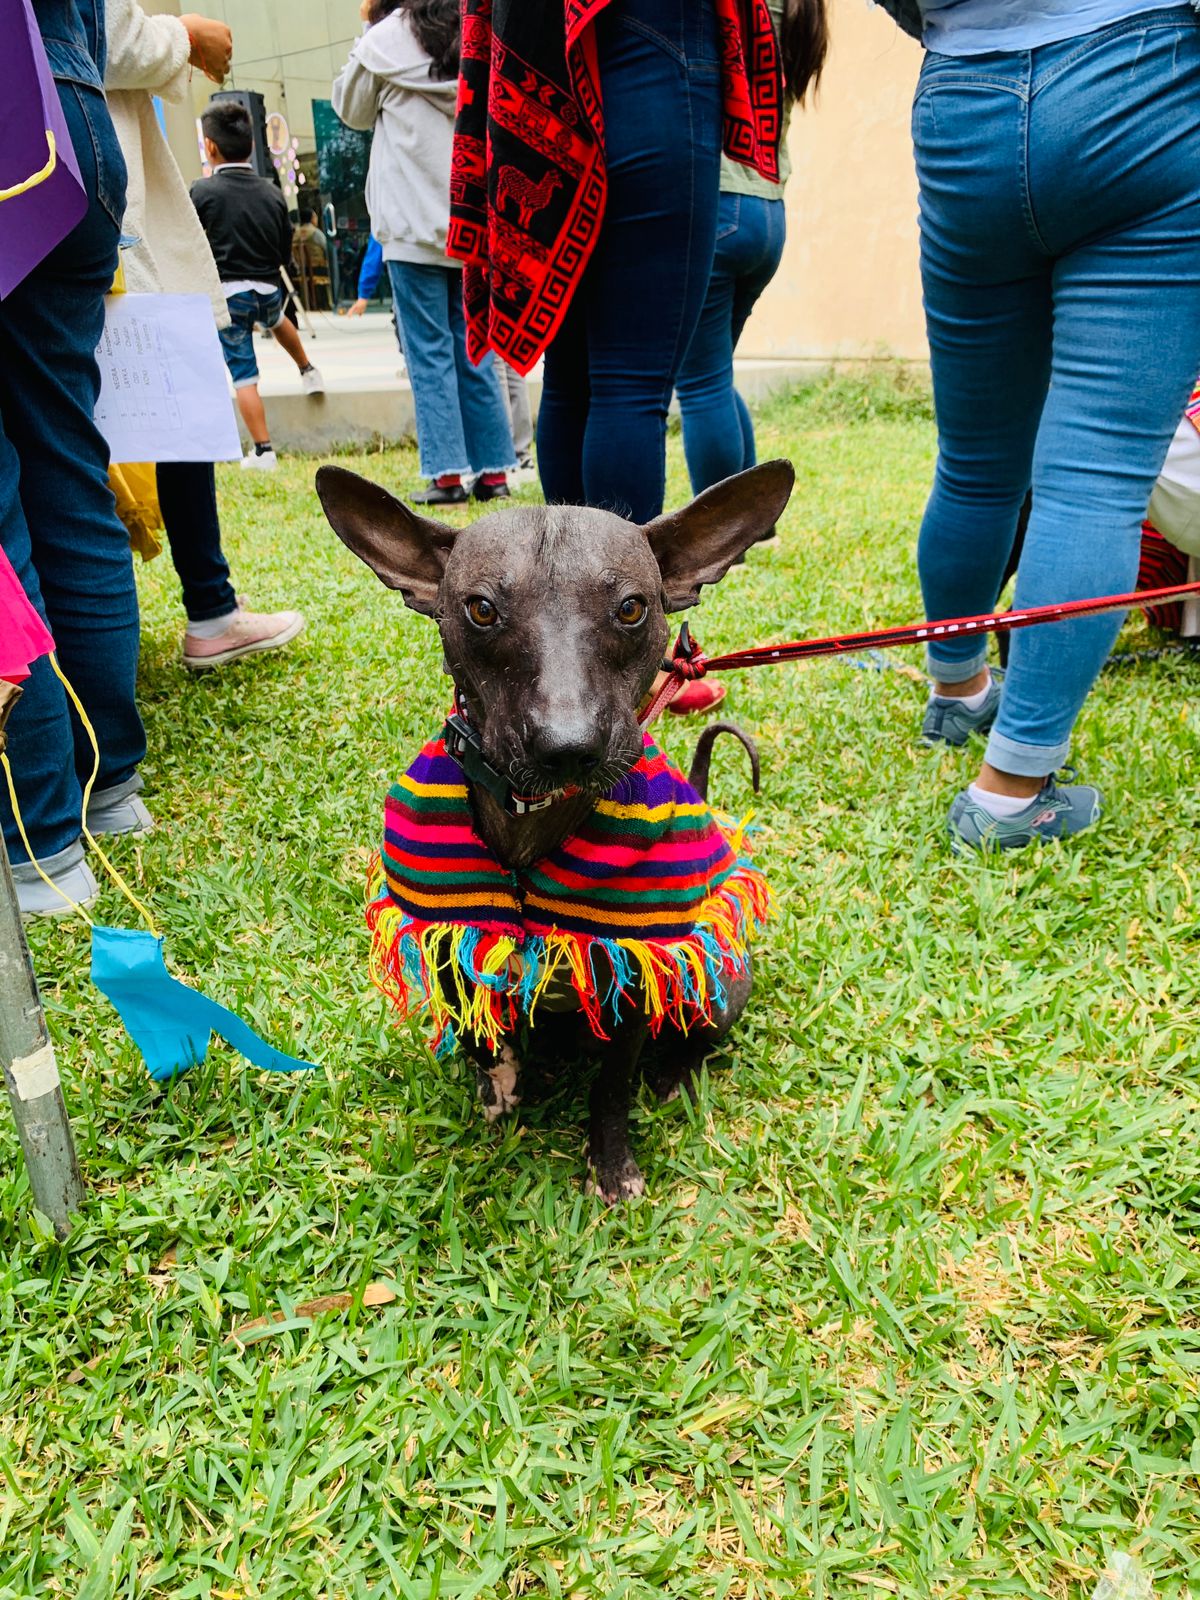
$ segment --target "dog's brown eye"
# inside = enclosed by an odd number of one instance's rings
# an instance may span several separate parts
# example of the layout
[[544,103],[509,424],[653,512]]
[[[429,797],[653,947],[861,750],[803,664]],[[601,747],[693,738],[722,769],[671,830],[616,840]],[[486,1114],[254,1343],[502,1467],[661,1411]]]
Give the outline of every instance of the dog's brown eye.
[[618,619],[623,625],[634,626],[640,623],[645,617],[647,613],[647,602],[639,596],[628,596],[620,605],[617,612]]
[[498,613],[492,602],[483,596],[476,596],[468,599],[465,604],[466,613],[470,621],[476,626],[482,628],[489,628],[495,624],[498,619]]

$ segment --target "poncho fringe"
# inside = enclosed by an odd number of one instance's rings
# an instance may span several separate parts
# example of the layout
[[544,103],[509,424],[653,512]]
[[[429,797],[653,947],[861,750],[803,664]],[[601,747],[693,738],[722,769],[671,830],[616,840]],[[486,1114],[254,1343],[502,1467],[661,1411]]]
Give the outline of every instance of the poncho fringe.
[[539,1000],[556,980],[567,980],[595,1037],[607,1039],[605,1020],[616,1022],[624,1005],[645,1011],[653,1036],[667,1023],[683,1032],[712,1020],[713,1010],[724,1003],[727,983],[747,970],[749,943],[769,914],[769,890],[764,876],[745,861],[697,908],[693,932],[673,941],[589,937],[559,932],[517,938],[469,925],[419,922],[389,899],[380,858],[376,854],[369,870],[367,920],[371,933],[370,978],[404,1018],[427,1006],[436,1054],[452,1048],[458,1032],[472,1035],[494,1047],[523,1020],[532,1021]]
[[544,1003],[558,1008],[573,993],[593,1032],[600,1039],[629,1006],[644,1013],[654,1034],[666,1023],[683,1031],[713,1019],[731,980],[747,971],[747,945],[770,909],[767,884],[744,855],[743,827],[725,828],[685,777],[645,734],[640,758],[557,848],[518,874],[503,867],[477,833],[465,778],[440,737],[426,745],[386,798],[383,842],[369,870],[367,920],[371,933],[370,976],[404,1018],[426,1008],[436,1050],[447,1049],[462,1031],[493,1046]]

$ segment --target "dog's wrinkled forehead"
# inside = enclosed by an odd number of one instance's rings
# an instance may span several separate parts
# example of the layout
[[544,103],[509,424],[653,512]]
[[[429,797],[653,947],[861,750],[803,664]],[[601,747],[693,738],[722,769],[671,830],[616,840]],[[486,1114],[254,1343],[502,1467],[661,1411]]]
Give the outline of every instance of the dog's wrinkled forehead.
[[609,512],[587,508],[555,506],[500,510],[459,531],[447,560],[442,586],[442,599],[460,599],[486,582],[514,601],[527,594],[543,606],[568,603],[572,594],[613,587],[622,580],[636,584],[650,601],[659,598],[661,575],[643,529]]

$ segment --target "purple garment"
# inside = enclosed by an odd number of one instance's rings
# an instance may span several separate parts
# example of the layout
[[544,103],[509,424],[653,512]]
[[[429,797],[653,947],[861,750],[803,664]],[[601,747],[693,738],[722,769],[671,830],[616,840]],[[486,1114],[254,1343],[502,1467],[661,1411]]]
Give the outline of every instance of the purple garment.
[[6,42],[0,54],[0,195],[28,180],[46,166],[50,154],[46,130],[53,132],[57,159],[48,177],[24,192],[0,201],[0,300],[6,297],[80,222],[88,206],[77,162],[39,31],[28,0],[0,0],[0,38]]

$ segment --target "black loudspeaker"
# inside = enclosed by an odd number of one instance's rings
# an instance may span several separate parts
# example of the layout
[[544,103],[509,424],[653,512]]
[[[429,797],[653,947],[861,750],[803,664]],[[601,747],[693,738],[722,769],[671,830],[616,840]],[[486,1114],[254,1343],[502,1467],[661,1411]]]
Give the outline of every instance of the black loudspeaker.
[[253,148],[251,159],[258,174],[277,182],[278,178],[267,141],[265,105],[263,96],[255,91],[229,90],[215,92],[210,97],[210,104],[221,102],[234,102],[244,107],[250,118],[253,140]]

